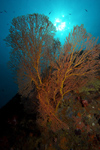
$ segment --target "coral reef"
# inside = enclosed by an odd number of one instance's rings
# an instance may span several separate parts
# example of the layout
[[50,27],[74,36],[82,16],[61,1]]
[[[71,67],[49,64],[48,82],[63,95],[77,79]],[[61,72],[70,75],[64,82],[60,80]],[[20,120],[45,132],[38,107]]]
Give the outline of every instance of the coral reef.
[[[100,46],[97,42],[98,38],[93,37],[90,33],[87,33],[83,25],[73,27],[73,29],[66,38],[64,45],[61,45],[60,41],[54,37],[56,30],[54,25],[49,20],[46,16],[38,14],[31,14],[24,16],[20,16],[12,20],[12,24],[10,28],[9,33],[5,40],[12,48],[10,53],[10,57],[9,66],[13,73],[19,88],[19,92],[24,100],[25,96],[28,100],[30,99],[32,103],[37,103],[38,107],[37,123],[42,134],[40,140],[42,150],[42,144],[46,142],[45,149],[60,149],[64,150],[71,149],[80,149],[80,148],[84,150],[90,147],[95,149],[93,145],[91,146],[91,141],[96,145],[100,142],[99,137],[100,120],[99,113],[99,107],[100,103],[99,94],[99,84],[95,84],[95,81],[99,80],[99,74],[100,62],[99,58],[100,52]],[[50,133],[50,131],[57,135],[55,142],[51,140],[48,142],[44,136]],[[91,85],[95,90],[91,89],[94,94],[92,98],[88,96],[88,89],[84,89],[84,87],[88,87]],[[31,103],[28,106],[26,101],[26,109],[32,108]],[[97,91],[98,97],[98,101],[95,95]],[[34,102],[34,92],[36,97]],[[57,136],[59,132],[61,138]],[[42,133],[42,129],[44,131],[45,135]],[[63,131],[64,135],[60,132]],[[30,132],[30,138],[32,135]]]

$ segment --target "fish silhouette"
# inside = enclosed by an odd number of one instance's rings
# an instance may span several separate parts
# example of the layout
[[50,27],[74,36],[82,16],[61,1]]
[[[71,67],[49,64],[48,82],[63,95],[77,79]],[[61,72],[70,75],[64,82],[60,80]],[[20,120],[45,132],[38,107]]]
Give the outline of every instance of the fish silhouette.
[[89,12],[87,11],[89,10],[85,9],[86,12]]
[[5,13],[8,13],[6,12],[8,11],[4,10]]
[[49,16],[51,13],[52,12],[49,12]]

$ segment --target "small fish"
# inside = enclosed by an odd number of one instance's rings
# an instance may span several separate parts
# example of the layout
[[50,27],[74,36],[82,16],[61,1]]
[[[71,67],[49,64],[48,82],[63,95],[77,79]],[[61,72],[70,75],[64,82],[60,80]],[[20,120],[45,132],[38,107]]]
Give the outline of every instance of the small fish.
[[8,13],[6,12],[8,11],[4,10],[5,13]]
[[71,13],[68,14],[71,15]]
[[89,12],[87,11],[89,10],[85,9],[86,12]]
[[52,12],[49,12],[49,16],[51,13]]
[[3,13],[3,11],[0,11],[0,13]]

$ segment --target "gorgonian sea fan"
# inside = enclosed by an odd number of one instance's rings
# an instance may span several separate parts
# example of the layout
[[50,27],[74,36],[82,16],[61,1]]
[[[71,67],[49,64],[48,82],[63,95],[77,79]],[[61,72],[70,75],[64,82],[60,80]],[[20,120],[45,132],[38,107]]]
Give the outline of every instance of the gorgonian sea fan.
[[[51,124],[52,129],[54,132],[55,128],[58,130],[61,128],[68,129],[68,126],[58,117],[58,113],[59,107],[62,101],[68,92],[74,91],[83,86],[87,81],[96,77],[96,73],[98,69],[100,63],[99,59],[95,59],[98,57],[99,53],[98,48],[99,50],[100,46],[95,46],[97,43],[97,39],[90,34],[86,32],[86,31],[83,27],[83,25],[74,27],[72,31],[69,34],[65,41],[64,46],[61,47],[59,41],[55,42],[54,37],[56,30],[55,26],[50,22],[46,16],[37,14],[29,14],[31,15],[22,16],[12,19],[12,25],[10,28],[10,33],[5,40],[12,48],[11,50],[10,57],[9,65],[14,74],[19,87],[19,93],[23,96],[27,96],[35,88],[37,92],[37,97],[39,101],[39,110],[40,116],[37,121],[39,123],[45,126],[48,122],[48,117]],[[44,81],[43,71],[45,75],[45,69],[51,73],[47,73],[47,76]]]
[[33,82],[37,88],[41,82],[41,73],[43,70],[44,69],[49,66],[50,62],[51,56],[53,53],[52,44],[53,46],[53,38],[55,34],[56,30],[55,26],[49,20],[47,16],[38,14],[30,14],[28,15],[20,16],[12,20],[12,24],[9,31],[10,32],[8,36],[7,36],[5,40],[12,48],[10,54],[10,58],[9,65],[12,71],[13,72],[19,87],[19,93],[27,95],[32,88],[32,84]]

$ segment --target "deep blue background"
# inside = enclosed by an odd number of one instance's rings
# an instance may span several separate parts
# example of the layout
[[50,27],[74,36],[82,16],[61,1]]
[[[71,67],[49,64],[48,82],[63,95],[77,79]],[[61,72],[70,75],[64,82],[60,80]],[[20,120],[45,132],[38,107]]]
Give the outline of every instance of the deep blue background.
[[[9,28],[11,24],[13,17],[15,17],[32,13],[38,13],[47,15],[51,21],[59,27],[63,21],[64,23],[65,21],[65,27],[62,31],[58,30],[57,35],[55,36],[59,37],[62,43],[63,44],[66,37],[73,27],[75,25],[79,25],[83,24],[87,31],[91,33],[92,35],[96,37],[100,36],[100,0],[0,0],[0,107],[1,107],[7,103],[17,92],[17,86],[13,81],[12,76],[10,71],[7,67],[7,63],[9,59],[9,55],[10,47],[7,47],[3,39],[7,36],[9,32]],[[56,23],[56,19],[60,19],[60,22]],[[100,38],[98,42],[100,43]]]

